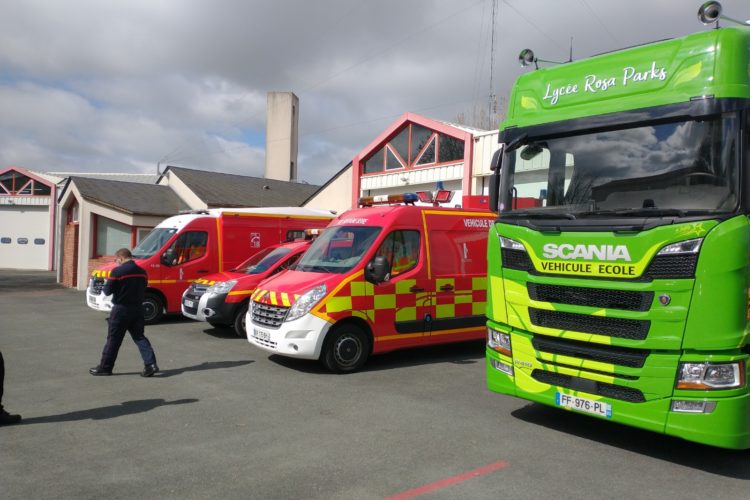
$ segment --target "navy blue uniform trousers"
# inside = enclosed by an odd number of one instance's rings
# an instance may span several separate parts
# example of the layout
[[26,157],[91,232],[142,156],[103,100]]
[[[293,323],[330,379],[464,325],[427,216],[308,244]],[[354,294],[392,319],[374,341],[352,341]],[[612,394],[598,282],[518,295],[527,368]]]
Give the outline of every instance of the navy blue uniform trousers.
[[144,318],[142,305],[127,305],[115,304],[112,309],[108,321],[109,325],[107,340],[105,344],[100,365],[101,367],[111,369],[114,365],[126,331],[130,333],[140,352],[144,365],[156,364],[155,355],[152,346],[144,334]]

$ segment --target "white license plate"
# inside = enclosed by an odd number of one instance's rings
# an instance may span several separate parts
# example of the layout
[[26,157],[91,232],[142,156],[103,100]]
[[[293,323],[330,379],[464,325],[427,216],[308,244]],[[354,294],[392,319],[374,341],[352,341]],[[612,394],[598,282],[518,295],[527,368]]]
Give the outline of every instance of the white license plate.
[[586,398],[556,392],[556,405],[566,407],[574,410],[601,416],[608,418],[612,418],[612,408],[611,404]]
[[89,303],[95,305],[96,305],[96,298],[93,296],[89,296],[88,299]]
[[183,302],[186,307],[190,307],[190,308],[194,307],[195,304],[194,303],[192,300],[187,300],[186,298]]
[[267,343],[270,339],[270,333],[263,330],[255,329],[253,329],[253,337],[261,341],[266,341]]

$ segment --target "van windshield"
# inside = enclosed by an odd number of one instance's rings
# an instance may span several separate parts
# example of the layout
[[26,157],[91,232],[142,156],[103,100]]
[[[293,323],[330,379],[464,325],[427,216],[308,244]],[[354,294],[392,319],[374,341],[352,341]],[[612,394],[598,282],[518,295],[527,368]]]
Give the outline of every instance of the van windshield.
[[133,258],[142,259],[151,257],[164,247],[164,246],[177,231],[175,228],[155,228],[133,249],[132,254]]
[[250,275],[259,274],[265,272],[290,253],[291,249],[283,246],[278,248],[268,248],[260,251],[254,254],[235,269],[233,271]]
[[317,239],[313,243],[297,264],[296,270],[303,272],[336,273],[343,274],[354,268],[373,245],[382,228],[367,226],[339,226],[329,228]]

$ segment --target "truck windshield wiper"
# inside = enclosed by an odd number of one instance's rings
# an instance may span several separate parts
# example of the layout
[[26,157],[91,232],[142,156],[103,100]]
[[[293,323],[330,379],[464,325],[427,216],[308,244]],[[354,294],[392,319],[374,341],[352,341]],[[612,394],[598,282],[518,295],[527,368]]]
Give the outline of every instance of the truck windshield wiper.
[[628,208],[630,209],[598,210],[580,213],[579,216],[592,216],[600,215],[609,216],[613,215],[620,216],[647,217],[656,217],[671,216],[684,217],[688,215],[688,211],[680,209],[670,208]]
[[542,219],[563,219],[574,220],[577,218],[574,214],[565,212],[543,212],[521,211],[512,211],[510,212],[505,212],[501,214],[501,218],[519,218]]

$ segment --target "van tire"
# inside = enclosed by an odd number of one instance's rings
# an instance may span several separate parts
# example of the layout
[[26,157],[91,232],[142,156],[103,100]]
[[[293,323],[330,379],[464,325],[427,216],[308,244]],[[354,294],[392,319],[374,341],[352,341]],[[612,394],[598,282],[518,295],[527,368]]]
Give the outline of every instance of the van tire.
[[369,355],[370,349],[370,343],[368,335],[359,327],[353,324],[344,324],[330,331],[324,344],[321,356],[321,360],[328,370],[335,373],[351,373],[359,370],[365,363]]
[[143,302],[144,320],[145,324],[154,324],[159,322],[164,317],[164,302],[158,295],[152,292],[146,292],[144,296]]
[[236,335],[241,338],[247,338],[246,327],[246,316],[248,309],[249,304],[246,301],[239,309],[235,316],[233,324],[233,329]]

